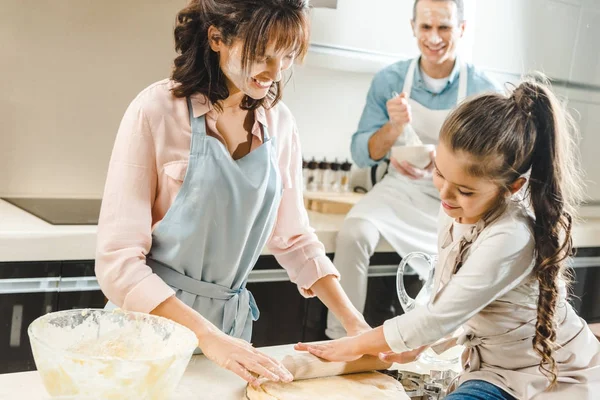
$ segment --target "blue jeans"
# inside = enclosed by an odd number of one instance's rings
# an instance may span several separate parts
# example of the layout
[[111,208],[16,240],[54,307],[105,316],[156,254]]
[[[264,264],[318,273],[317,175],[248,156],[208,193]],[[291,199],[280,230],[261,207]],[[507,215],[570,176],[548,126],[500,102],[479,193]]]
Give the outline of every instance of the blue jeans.
[[444,399],[448,400],[516,400],[515,398],[500,388],[488,382],[481,380],[469,380],[460,385],[457,390],[453,392]]

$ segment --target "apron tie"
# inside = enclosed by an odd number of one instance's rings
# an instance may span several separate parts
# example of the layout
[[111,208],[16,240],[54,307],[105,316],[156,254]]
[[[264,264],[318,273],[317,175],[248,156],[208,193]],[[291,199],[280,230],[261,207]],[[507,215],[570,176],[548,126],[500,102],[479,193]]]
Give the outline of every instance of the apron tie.
[[[237,290],[229,292],[232,296],[225,302],[223,324],[227,334],[234,337],[240,337],[243,333],[249,314],[254,322],[259,318],[260,313],[252,293],[244,286]],[[231,323],[231,326],[227,332],[227,328]]]
[[461,345],[465,347],[465,351],[462,356],[463,370],[468,372],[475,371],[479,371],[481,364],[481,359],[478,347],[483,343],[482,339],[476,336],[472,332],[468,332],[463,334],[458,337],[457,344]]
[[[154,273],[162,279],[170,286],[191,294],[202,297],[226,301],[224,305],[223,313],[223,331],[229,335],[235,337],[241,337],[245,327],[249,314],[254,322],[259,318],[260,313],[254,298],[250,291],[244,285],[237,289],[228,288],[228,287],[195,279],[186,275],[180,273],[158,261],[147,257],[147,265],[150,266]],[[193,308],[193,304],[186,304],[189,306]]]

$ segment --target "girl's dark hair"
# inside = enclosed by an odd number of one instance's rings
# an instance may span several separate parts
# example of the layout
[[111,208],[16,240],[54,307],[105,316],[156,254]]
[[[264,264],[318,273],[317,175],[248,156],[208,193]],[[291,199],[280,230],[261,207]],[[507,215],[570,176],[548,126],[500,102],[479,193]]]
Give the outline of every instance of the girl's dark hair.
[[[273,43],[276,50],[292,50],[297,60],[303,60],[309,45],[309,28],[308,1],[304,0],[193,0],[177,15],[174,33],[176,50],[179,54],[174,61],[174,68],[171,77],[177,84],[172,91],[176,97],[187,97],[197,93],[203,94],[218,107],[217,101],[226,99],[229,95],[225,78],[219,64],[219,55],[211,50],[208,39],[208,28],[213,26],[221,32],[221,38],[228,46],[238,39],[242,44],[242,70],[248,71],[254,61],[263,57],[268,46]],[[265,98],[257,100],[245,96],[240,107],[244,109],[253,110],[260,106],[273,107],[282,97],[282,82],[274,82]]]
[[465,152],[473,158],[468,172],[473,176],[488,177],[498,182],[505,190],[520,177],[530,173],[529,182],[524,192],[536,219],[532,222],[535,241],[536,262],[533,273],[539,284],[536,331],[532,346],[541,357],[540,368],[550,381],[549,389],[557,382],[557,367],[553,355],[556,337],[555,316],[559,294],[559,280],[568,280],[564,269],[566,258],[572,255],[572,217],[578,204],[582,198],[582,181],[575,150],[574,135],[576,131],[570,117],[551,90],[543,77],[539,74],[536,79],[528,79],[515,88],[510,96],[499,94],[484,94],[462,104],[449,115],[442,128],[440,140],[454,152]]

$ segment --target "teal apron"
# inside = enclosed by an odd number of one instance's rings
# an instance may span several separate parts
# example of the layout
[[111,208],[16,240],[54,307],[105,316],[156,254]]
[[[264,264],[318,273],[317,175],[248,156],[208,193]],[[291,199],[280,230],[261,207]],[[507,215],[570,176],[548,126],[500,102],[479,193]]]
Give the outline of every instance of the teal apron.
[[217,139],[207,135],[204,116],[194,117],[192,104],[188,97],[192,136],[189,163],[183,183],[173,203],[152,235],[152,246],[147,258],[147,263],[157,275],[176,291],[176,296],[224,332],[234,337],[250,341],[252,330],[252,322],[258,319],[259,312],[252,294],[245,288],[248,276],[270,236],[274,226],[282,194],[282,182],[279,172],[275,138],[269,137],[266,125],[262,125],[264,140],[263,144],[239,160],[234,160],[223,144]]

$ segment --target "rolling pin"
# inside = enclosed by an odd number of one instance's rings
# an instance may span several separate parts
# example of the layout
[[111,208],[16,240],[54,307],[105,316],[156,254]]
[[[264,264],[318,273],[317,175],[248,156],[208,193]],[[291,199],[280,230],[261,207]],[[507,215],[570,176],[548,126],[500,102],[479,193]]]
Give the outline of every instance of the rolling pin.
[[381,361],[378,357],[370,356],[366,355],[357,360],[348,362],[332,362],[321,359],[309,353],[297,353],[292,355],[286,355],[281,361],[294,377],[294,380],[298,380],[318,378],[365,372],[388,369],[392,364]]

